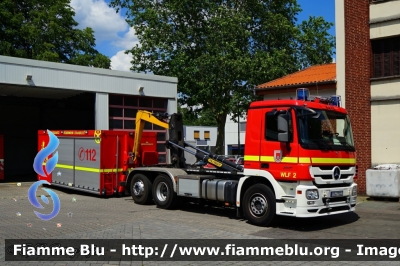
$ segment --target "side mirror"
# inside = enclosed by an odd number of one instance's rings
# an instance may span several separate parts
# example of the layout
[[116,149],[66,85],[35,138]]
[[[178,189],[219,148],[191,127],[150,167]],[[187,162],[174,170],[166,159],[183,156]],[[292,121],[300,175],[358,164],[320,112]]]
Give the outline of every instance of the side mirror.
[[289,142],[289,131],[288,133],[289,124],[288,119],[289,121],[289,116],[286,114],[281,114],[277,116],[278,130],[278,141],[283,142]]

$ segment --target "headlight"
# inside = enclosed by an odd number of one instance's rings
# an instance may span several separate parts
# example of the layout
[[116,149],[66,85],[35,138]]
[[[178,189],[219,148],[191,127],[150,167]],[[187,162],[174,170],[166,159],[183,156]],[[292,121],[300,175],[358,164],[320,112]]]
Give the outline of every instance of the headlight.
[[311,190],[306,190],[306,198],[309,200],[315,200],[319,198],[318,190],[314,189],[309,189]]
[[357,196],[357,186],[354,186],[352,190],[352,196]]

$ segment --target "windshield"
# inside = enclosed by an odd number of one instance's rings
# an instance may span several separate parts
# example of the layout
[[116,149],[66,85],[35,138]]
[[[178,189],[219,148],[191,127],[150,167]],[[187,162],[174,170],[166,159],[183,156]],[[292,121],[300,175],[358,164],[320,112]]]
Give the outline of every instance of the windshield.
[[302,109],[297,111],[299,130],[299,141],[301,146],[306,149],[338,150],[342,150],[355,151],[351,127],[349,117],[345,114],[333,111],[321,110]]

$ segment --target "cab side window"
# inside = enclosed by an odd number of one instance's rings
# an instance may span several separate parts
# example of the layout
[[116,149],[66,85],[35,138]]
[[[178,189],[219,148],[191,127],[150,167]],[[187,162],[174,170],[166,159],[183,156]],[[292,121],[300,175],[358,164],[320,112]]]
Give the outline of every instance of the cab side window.
[[[278,141],[278,135],[277,116],[276,110],[268,112],[265,115],[265,139],[268,141]],[[290,112],[289,113],[289,138],[291,142],[293,139],[293,133],[292,116]]]

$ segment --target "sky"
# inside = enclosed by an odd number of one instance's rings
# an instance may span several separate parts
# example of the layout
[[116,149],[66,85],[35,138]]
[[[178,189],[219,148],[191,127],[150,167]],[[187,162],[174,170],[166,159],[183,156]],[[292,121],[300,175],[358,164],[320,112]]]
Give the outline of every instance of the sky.
[[[131,66],[131,57],[124,52],[139,43],[135,33],[134,29],[129,27],[124,17],[120,13],[116,13],[114,9],[108,6],[110,0],[71,0],[71,6],[75,11],[75,19],[79,24],[79,28],[91,27],[94,31],[96,42],[96,49],[101,53],[105,55],[111,59],[111,68],[114,70],[128,71]],[[298,22],[308,19],[309,16],[322,16],[328,22],[335,22],[335,0],[297,0],[303,10],[298,17]],[[329,33],[335,36],[335,29],[334,26],[330,29]]]

